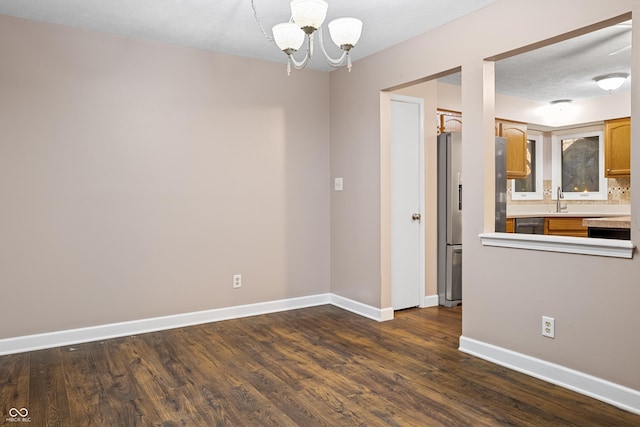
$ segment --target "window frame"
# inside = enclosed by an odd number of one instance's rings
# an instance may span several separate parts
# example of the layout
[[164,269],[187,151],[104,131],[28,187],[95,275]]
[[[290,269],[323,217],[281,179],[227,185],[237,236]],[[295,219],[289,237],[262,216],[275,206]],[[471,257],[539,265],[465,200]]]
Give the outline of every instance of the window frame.
[[608,200],[608,182],[604,175],[604,132],[602,126],[595,130],[584,130],[586,131],[575,130],[567,132],[554,132],[552,135],[552,200],[557,200],[557,188],[561,185],[562,169],[562,162],[561,143],[563,139],[573,139],[598,136],[599,142],[599,165],[598,170],[599,188],[599,192],[563,192],[564,200]]
[[542,132],[532,131],[527,131],[527,140],[535,140],[535,168],[536,180],[535,184],[536,192],[517,192],[515,179],[511,179],[511,196],[512,200],[544,200],[543,178],[544,150],[543,152],[544,140]]

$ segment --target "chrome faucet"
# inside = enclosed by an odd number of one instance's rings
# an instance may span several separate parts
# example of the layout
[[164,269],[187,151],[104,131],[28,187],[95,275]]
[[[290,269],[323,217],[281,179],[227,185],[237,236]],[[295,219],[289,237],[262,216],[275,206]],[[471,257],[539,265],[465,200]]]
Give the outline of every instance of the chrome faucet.
[[561,199],[564,199],[564,195],[562,191],[560,186],[558,186],[557,189],[557,198],[556,211],[557,213],[561,213],[562,211],[567,209],[567,205],[565,203],[564,206],[561,202]]

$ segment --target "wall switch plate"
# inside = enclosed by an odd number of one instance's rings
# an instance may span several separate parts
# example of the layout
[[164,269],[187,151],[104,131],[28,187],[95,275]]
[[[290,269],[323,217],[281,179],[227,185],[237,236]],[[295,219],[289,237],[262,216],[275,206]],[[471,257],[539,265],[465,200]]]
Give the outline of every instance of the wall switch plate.
[[341,177],[339,177],[334,179],[334,191],[343,191],[343,178]]
[[235,274],[237,275],[233,275],[233,288],[240,288],[242,285],[242,276],[239,274]]
[[555,338],[555,319],[551,317],[546,316],[542,316],[542,334],[543,336],[551,338]]

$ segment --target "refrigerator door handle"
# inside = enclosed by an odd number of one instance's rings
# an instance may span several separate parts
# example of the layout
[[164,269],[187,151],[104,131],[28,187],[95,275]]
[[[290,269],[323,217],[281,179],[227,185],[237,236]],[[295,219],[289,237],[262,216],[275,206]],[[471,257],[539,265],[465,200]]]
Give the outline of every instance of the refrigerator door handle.
[[462,177],[460,172],[457,173],[458,193],[458,210],[461,211],[462,211]]

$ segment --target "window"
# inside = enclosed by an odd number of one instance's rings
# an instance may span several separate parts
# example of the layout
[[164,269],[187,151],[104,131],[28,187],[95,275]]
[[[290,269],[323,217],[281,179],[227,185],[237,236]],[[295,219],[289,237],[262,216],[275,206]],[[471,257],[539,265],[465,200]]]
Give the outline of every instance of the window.
[[542,169],[543,161],[543,139],[542,134],[527,134],[527,168],[528,174],[526,178],[520,179],[514,179],[512,182],[512,200],[543,200],[543,173]]
[[552,161],[553,165],[552,184],[552,198],[557,199],[557,189],[559,186],[564,194],[564,198],[568,200],[607,200],[607,182],[604,176],[604,158],[603,131],[596,131],[570,134],[554,135],[552,141]]

